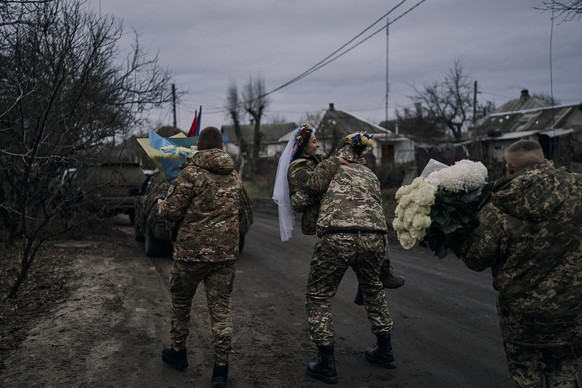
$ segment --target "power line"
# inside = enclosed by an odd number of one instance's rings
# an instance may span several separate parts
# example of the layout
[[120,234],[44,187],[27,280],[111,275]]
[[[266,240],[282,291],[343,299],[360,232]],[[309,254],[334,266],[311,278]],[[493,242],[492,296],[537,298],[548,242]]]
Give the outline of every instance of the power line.
[[378,23],[403,4],[407,0],[403,0],[391,9],[385,14],[361,32],[323,59],[302,73],[278,87],[262,96],[264,97],[277,91],[305,77],[318,69],[328,63],[327,60],[332,57],[344,48],[362,35],[367,31]]
[[310,68],[291,80],[257,98],[262,98],[267,96],[306,77],[316,71],[320,69],[343,56],[388,27],[389,26],[410,12],[421,4],[427,0],[422,0],[420,1],[393,20],[392,22],[388,23],[348,48],[341,52],[339,52],[385,18],[407,0],[403,0],[360,33],[332,53]]
[[[345,48],[355,41],[398,8],[408,0],[403,0],[367,27],[361,32],[345,43],[333,52],[303,72],[295,77],[272,90],[263,94],[255,99],[256,100],[266,97],[286,87],[299,81],[318,70],[333,62],[362,44],[388,27],[406,15],[426,1],[427,0],[421,0],[394,19],[393,20],[347,48]],[[226,112],[226,109],[214,109],[211,113],[215,113]]]

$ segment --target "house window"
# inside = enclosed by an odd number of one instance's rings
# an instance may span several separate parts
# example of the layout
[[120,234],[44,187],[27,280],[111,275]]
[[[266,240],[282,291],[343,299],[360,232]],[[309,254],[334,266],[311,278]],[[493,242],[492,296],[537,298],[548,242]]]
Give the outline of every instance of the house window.
[[382,144],[381,151],[381,163],[382,165],[393,164],[394,162],[394,145],[392,144]]

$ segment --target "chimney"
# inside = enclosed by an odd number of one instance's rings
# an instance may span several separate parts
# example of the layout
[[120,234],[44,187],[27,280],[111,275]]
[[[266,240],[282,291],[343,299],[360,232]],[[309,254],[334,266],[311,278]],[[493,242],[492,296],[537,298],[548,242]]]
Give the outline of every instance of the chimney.
[[334,104],[335,103],[329,103],[329,110],[334,111],[335,111]]
[[529,91],[526,89],[522,89],[521,92],[520,100],[523,101],[524,101],[528,100],[530,96],[529,95]]

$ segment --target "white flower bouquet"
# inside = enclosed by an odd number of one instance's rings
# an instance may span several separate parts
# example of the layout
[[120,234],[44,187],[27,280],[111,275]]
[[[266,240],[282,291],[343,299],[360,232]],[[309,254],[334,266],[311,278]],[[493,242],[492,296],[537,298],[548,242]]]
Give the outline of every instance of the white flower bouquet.
[[482,187],[486,184],[487,174],[487,168],[481,163],[468,160],[460,160],[450,167],[431,159],[420,176],[416,178],[410,185],[402,186],[396,193],[397,204],[393,226],[404,249],[410,249],[421,243],[428,245],[440,259],[445,257],[450,249],[458,256],[458,245],[464,238],[476,225],[475,215],[482,198]]

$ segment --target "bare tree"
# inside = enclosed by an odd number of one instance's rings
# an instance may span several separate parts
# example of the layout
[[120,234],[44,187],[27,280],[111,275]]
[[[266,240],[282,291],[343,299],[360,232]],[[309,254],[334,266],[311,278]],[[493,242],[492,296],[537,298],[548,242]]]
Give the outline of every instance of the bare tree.
[[398,132],[416,140],[422,142],[431,142],[435,137],[435,133],[437,133],[439,138],[444,135],[443,131],[438,127],[434,126],[431,119],[425,117],[424,112],[420,103],[415,103],[414,109],[404,108],[401,111],[396,108],[396,124],[398,127]]
[[250,161],[250,166],[249,177],[252,178],[255,176],[257,163],[259,155],[261,140],[261,135],[260,126],[263,115],[270,102],[266,95],[265,83],[264,79],[261,75],[257,75],[255,78],[249,77],[248,83],[243,86],[242,97],[244,109],[251,117],[251,121],[254,127],[253,135],[252,150]]
[[10,9],[2,8],[19,22],[0,26],[0,94],[0,186],[2,197],[0,208],[6,217],[15,222],[22,235],[21,271],[9,294],[10,298],[15,295],[38,251],[47,240],[72,227],[80,218],[70,217],[56,222],[65,204],[55,202],[55,193],[51,189],[51,184],[63,168],[90,163],[103,157],[113,142],[127,137],[129,128],[139,120],[141,113],[170,101],[171,96],[167,93],[170,76],[167,70],[161,68],[156,57],[151,58],[139,45],[137,39],[126,58],[120,57],[119,42],[124,32],[123,23],[109,17],[101,17],[87,10],[83,0],[56,0],[47,2],[29,3]]
[[283,124],[288,122],[286,117],[280,114],[276,113],[274,114],[270,114],[268,117],[268,123],[271,124]]
[[533,92],[532,97],[542,101],[548,105],[549,106],[553,106],[558,105],[560,104],[560,100],[555,98],[552,96],[548,94],[540,93],[534,93]]
[[247,153],[246,145],[241,128],[241,124],[246,112],[244,111],[242,102],[240,101],[238,89],[235,81],[231,81],[227,90],[226,111],[228,112],[228,116],[231,120],[233,124],[235,133],[237,137],[239,152],[236,164],[236,168],[239,172],[243,162],[244,158]]
[[416,94],[410,98],[416,104],[420,105],[423,112],[423,116],[429,120],[434,126],[441,126],[450,130],[456,140],[460,140],[463,136],[463,130],[465,126],[471,119],[470,114],[473,104],[473,86],[469,79],[469,74],[464,73],[460,60],[455,59],[453,68],[449,69],[444,81],[430,84],[425,84],[421,90],[414,87]]
[[319,111],[317,112],[306,112],[304,116],[300,119],[300,121],[299,125],[303,124],[307,124],[311,128],[315,129],[319,126],[323,116],[323,111]]
[[548,11],[553,12],[556,16],[564,21],[568,21],[579,20],[582,16],[582,0],[569,0],[565,1],[547,0],[543,0],[543,7],[533,7],[536,9],[540,9],[544,11]]

